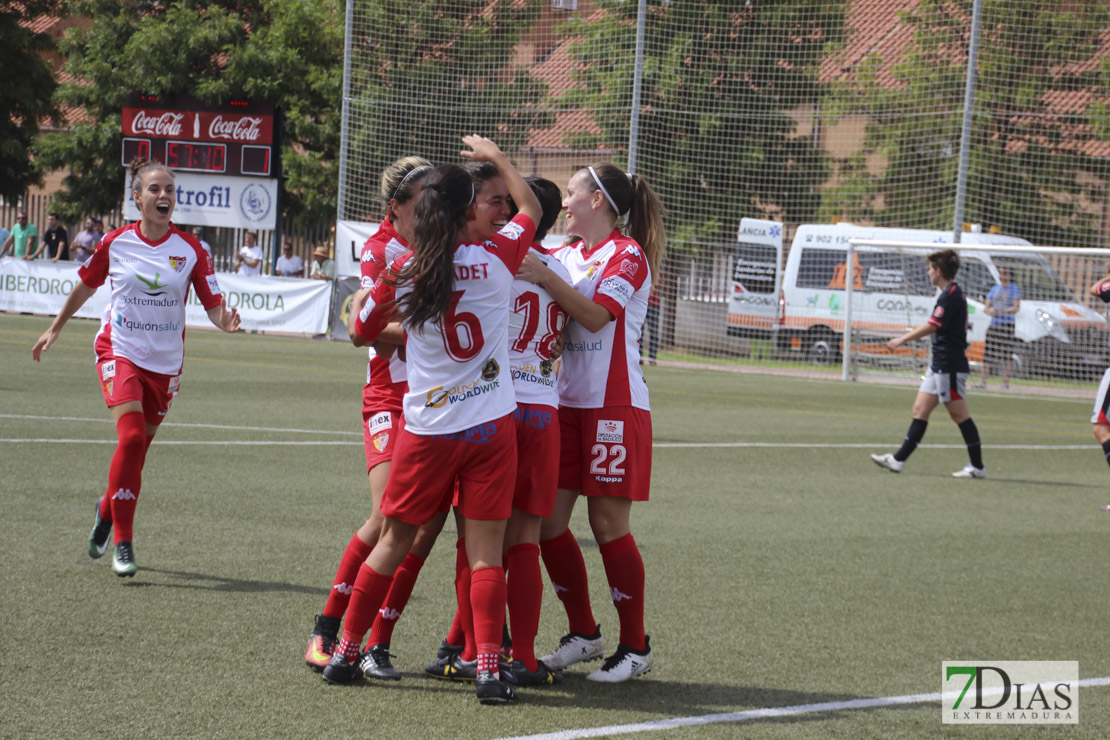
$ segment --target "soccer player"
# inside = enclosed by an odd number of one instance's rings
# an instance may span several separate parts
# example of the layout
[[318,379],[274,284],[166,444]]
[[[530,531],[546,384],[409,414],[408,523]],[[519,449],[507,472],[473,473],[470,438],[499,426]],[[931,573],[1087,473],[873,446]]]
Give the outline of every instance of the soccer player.
[[502,201],[511,195],[521,212],[499,231],[492,213],[483,217],[475,206],[477,194],[473,179],[460,165],[437,166],[426,179],[416,205],[412,253],[395,264],[390,275],[378,280],[369,295],[360,290],[353,303],[356,334],[373,342],[396,316],[406,331],[408,389],[404,398],[405,429],[401,431],[381,509],[385,519],[379,539],[356,578],[341,640],[322,675],[331,683],[348,683],[359,679],[358,655],[362,639],[392,584],[394,573],[409,551],[418,529],[452,498],[465,522],[465,545],[471,572],[470,596],[477,649],[476,695],[482,704],[513,702],[515,694],[499,676],[499,655],[506,600],[502,550],[506,522],[511,512],[517,453],[513,413],[516,404],[508,369],[508,303],[513,277],[527,251],[542,211],[537,200],[507,157],[493,142],[481,136],[466,136],[464,158],[495,163],[502,177],[482,186],[486,198],[494,189]]
[[[363,390],[363,436],[372,506],[371,516],[352,537],[345,549],[327,601],[322,614],[317,616],[305,657],[306,664],[321,671],[333,655],[341,620],[347,608],[353,584],[359,569],[376,543],[384,520],[380,507],[399,433],[403,427],[402,400],[406,387],[406,366],[395,347],[403,342],[399,326],[393,326],[379,337],[381,352],[370,347],[366,384]],[[413,232],[413,213],[423,180],[432,170],[431,163],[419,157],[404,157],[382,171],[380,192],[388,211],[377,232],[368,239],[361,253],[361,288],[370,289],[385,267],[408,252]],[[400,674],[392,665],[389,649],[393,628],[404,609],[421,568],[443,526],[449,505],[418,531],[412,548],[396,572],[390,592],[374,623],[367,649],[360,662],[364,675],[385,680],[400,680]],[[366,344],[353,335],[356,345]]]
[[106,234],[90,260],[78,269],[78,280],[49,329],[36,341],[31,354],[36,362],[54,344],[67,321],[109,279],[112,294],[95,341],[96,367],[104,398],[116,424],[118,443],[110,465],[107,490],[97,503],[94,524],[88,540],[88,555],[97,559],[105,553],[113,528],[115,548],[111,567],[119,577],[134,576],[136,568],[133,546],[133,521],[147,451],[179,388],[183,359],[185,305],[190,288],[195,291],[212,324],[227,332],[237,332],[241,321],[236,310],[225,306],[209,259],[196,239],[171,223],[175,202],[174,175],[167,167],[149,160],[134,160],[130,169],[132,194],[142,220]]
[[969,368],[966,356],[968,311],[966,299],[955,280],[960,266],[959,254],[949,248],[927,256],[927,271],[931,283],[941,290],[931,316],[927,322],[901,336],[888,341],[887,346],[892,351],[911,341],[932,335],[933,347],[931,364],[919,388],[912,410],[912,421],[901,448],[896,453],[872,454],[871,458],[877,465],[894,473],[901,472],[904,464],[924,436],[930,415],[939,403],[944,403],[951,418],[958,425],[968,450],[970,462],[952,476],[959,478],[986,478],[986,472],[982,457],[978,430],[967,409],[966,386]]
[[[568,615],[569,631],[554,651],[540,660],[554,670],[603,656],[606,645],[592,614],[584,560],[568,522],[579,495],[586,497],[591,528],[598,544],[620,623],[620,642],[615,652],[587,680],[616,683],[649,672],[653,664],[653,653],[644,630],[644,565],[629,525],[632,502],[649,500],[652,434],[648,389],[640,368],[640,337],[646,316],[653,275],[657,275],[665,247],[661,204],[644,178],[626,173],[608,162],[578,170],[570,179],[563,203],[569,233],[582,237],[579,243],[556,250],[554,255],[567,269],[572,279],[569,285],[537,257],[528,256],[518,276],[542,286],[574,320],[568,325],[559,381],[561,444],[559,480],[553,516],[543,522],[540,545],[544,564]],[[618,227],[618,221],[627,218],[627,236]]]
[[[1110,367],[1104,374],[1097,393],[1091,420],[1094,435],[1102,447],[1106,460],[1110,464],[1110,419],[1107,414],[1110,403]],[[1110,303],[1110,260],[1106,265],[1107,274],[1094,283],[1089,290],[1089,294],[1099,299],[1105,303]],[[1102,506],[1102,511],[1110,512],[1110,505]]]

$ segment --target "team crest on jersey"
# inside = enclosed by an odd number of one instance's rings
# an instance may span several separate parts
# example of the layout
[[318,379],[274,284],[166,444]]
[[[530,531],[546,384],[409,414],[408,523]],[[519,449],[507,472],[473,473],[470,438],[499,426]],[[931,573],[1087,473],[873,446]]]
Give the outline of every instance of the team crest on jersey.
[[624,421],[616,420],[607,420],[603,419],[598,421],[596,441],[607,443],[623,443],[623,435]]
[[495,379],[499,374],[499,365],[495,359],[491,358],[484,366],[481,375],[482,380],[489,381]]
[[586,275],[587,279],[591,279],[596,274],[598,270],[603,264],[601,261],[595,261],[587,270]]
[[170,256],[169,259],[170,264],[174,271],[180,273],[185,269],[187,262],[187,258],[180,256]]
[[388,446],[390,436],[388,432],[377,435],[373,439],[373,447],[379,452],[383,452]]

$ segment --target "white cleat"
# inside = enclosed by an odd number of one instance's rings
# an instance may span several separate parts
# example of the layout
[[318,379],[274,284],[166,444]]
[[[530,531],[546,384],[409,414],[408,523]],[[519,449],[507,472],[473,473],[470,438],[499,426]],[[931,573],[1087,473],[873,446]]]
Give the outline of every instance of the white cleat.
[[967,478],[982,479],[986,477],[986,472],[985,468],[978,468],[969,462],[960,470],[953,473],[951,477],[960,478]]
[[604,657],[605,647],[605,642],[598,627],[593,635],[584,635],[580,633],[571,632],[560,639],[559,646],[550,654],[544,656],[539,660],[552,670],[560,670],[580,662],[596,660]]
[[870,456],[873,462],[879,466],[894,473],[900,473],[903,468],[904,462],[896,460],[892,452],[880,455],[872,454]]
[[625,681],[637,676],[643,675],[651,671],[653,666],[653,653],[646,639],[643,653],[634,651],[623,644],[619,644],[616,653],[605,661],[601,668],[587,675],[587,680],[598,682],[616,683]]

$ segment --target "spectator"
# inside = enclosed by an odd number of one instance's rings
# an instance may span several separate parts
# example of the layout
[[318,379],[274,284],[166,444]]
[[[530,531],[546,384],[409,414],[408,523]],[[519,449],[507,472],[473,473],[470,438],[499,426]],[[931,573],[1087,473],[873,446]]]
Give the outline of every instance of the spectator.
[[12,249],[12,257],[29,260],[33,258],[32,254],[38,234],[37,227],[33,224],[28,222],[27,212],[22,209],[17,212],[17,222],[13,226],[0,251],[0,257],[5,256],[10,248]]
[[99,245],[105,234],[103,220],[100,218],[94,218],[94,235],[95,241],[93,245],[94,252]]
[[5,244],[10,234],[9,230],[0,225],[0,246]]
[[310,275],[310,279],[329,280],[334,279],[336,271],[335,261],[328,258],[328,249],[322,246],[315,249],[313,253],[314,259]]
[[46,250],[46,257],[55,263],[60,260],[69,261],[69,253],[68,234],[66,229],[60,225],[58,215],[52,212],[48,214],[47,228],[43,234],[43,238],[31,259],[37,258],[39,254]]
[[99,242],[100,236],[95,229],[95,219],[92,217],[87,217],[84,223],[84,229],[76,234],[73,240],[74,254],[74,260],[83,263],[91,256]]
[[198,225],[192,228],[191,233],[200,243],[202,247],[208,255],[210,261],[214,262],[211,247],[204,239],[204,228]]
[[275,268],[275,274],[279,276],[290,277],[304,277],[304,267],[302,259],[297,255],[293,254],[293,248],[291,243],[287,242],[283,245],[283,250],[277,261]]
[[1021,291],[1018,285],[1011,282],[1009,269],[999,266],[999,284],[992,286],[986,297],[984,311],[991,316],[991,322],[987,330],[981,381],[975,387],[985,389],[992,364],[1002,364],[1004,376],[1003,388],[1008,389],[1012,368],[1012,356],[1015,345],[1015,315],[1019,311],[1021,302]]
[[236,254],[235,265],[238,274],[244,276],[256,276],[261,274],[261,267],[264,254],[261,247],[256,244],[257,236],[255,232],[247,231],[244,235],[244,244]]

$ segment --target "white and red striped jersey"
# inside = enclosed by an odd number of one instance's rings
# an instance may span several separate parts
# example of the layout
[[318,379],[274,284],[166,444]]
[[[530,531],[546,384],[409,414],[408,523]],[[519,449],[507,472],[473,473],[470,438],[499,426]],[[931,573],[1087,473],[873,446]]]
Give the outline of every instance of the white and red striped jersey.
[[630,406],[650,410],[648,389],[640,367],[639,341],[646,314],[651,285],[650,267],[642,248],[632,239],[614,230],[604,241],[588,249],[580,244],[555,249],[552,253],[568,270],[572,284],[578,292],[609,310],[615,318],[596,333],[589,332],[575,321],[568,324],[559,380],[560,405],[578,408],[601,408],[617,406]]
[[[513,281],[510,303],[509,327],[508,336],[511,373],[518,404],[558,406],[559,398],[557,383],[560,362],[551,359],[552,346],[568,323],[568,315],[541,286],[518,279]],[[570,283],[570,275],[562,264],[541,247],[532,244],[531,252],[537,256],[565,282]]]
[[[364,408],[401,412],[403,398],[406,388],[407,374],[404,360],[400,358],[400,351],[395,351],[389,359],[381,357],[370,347],[366,384],[363,394]],[[381,224],[377,232],[369,237],[362,250],[360,257],[361,285],[363,289],[371,288],[382,272],[398,258],[408,253],[409,249],[386,217]]]
[[[526,215],[518,214],[497,234],[482,244],[459,243],[454,249],[454,277],[450,308],[439,322],[408,328],[406,342],[408,388],[403,403],[406,429],[418,435],[452,434],[511,413],[517,405],[509,368],[508,347],[509,298],[515,274],[527,252],[536,227]],[[397,288],[379,278],[356,321],[357,334],[372,342],[393,317],[393,299],[402,297],[413,288],[408,282]],[[398,270],[411,258],[411,254],[401,257],[391,269]]]
[[178,375],[182,369],[185,325],[185,306],[190,286],[195,289],[199,300],[207,311],[220,305],[222,299],[211,261],[197,239],[171,225],[168,233],[159,241],[151,242],[141,235],[137,222],[106,234],[91,258],[77,270],[80,278],[89,288],[97,288],[110,280],[111,294],[95,343],[98,359],[125,358],[140,368],[159,374]]

